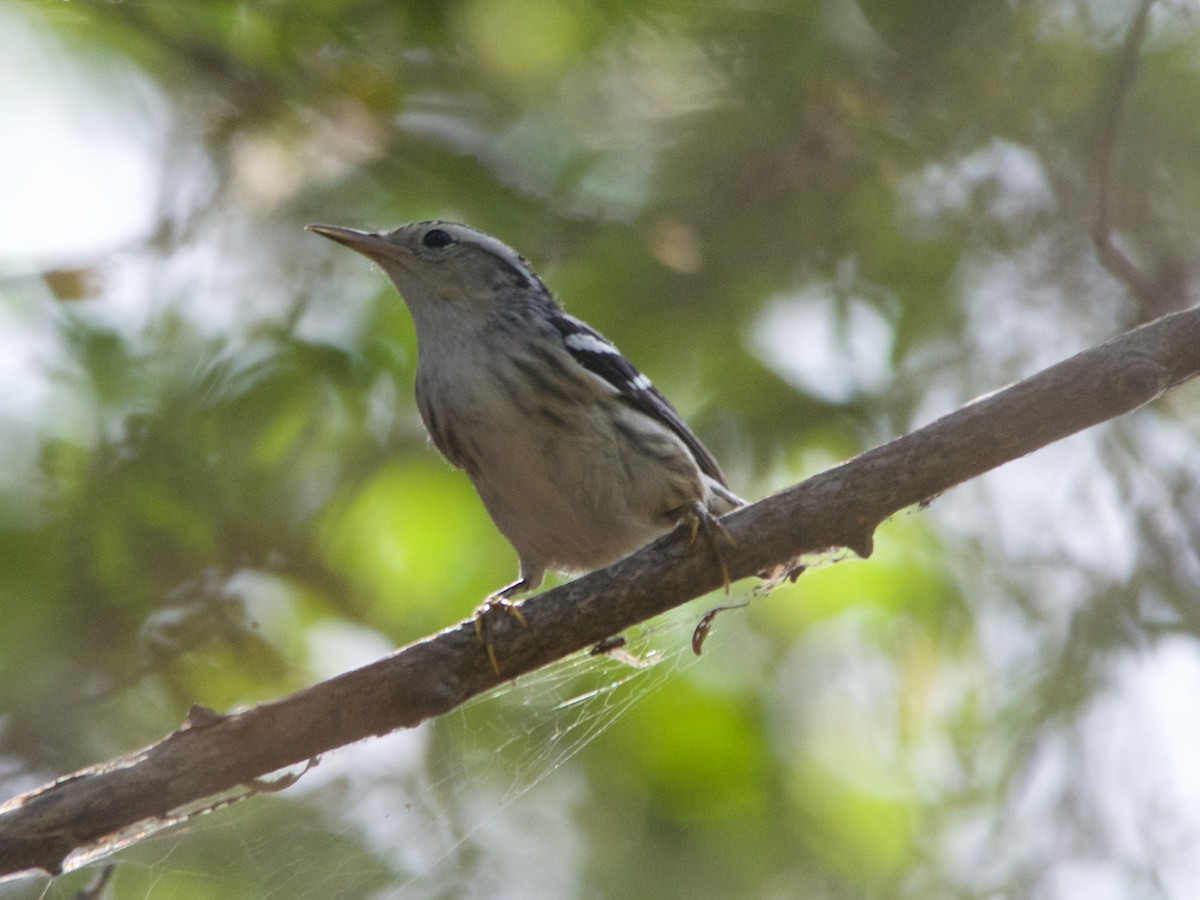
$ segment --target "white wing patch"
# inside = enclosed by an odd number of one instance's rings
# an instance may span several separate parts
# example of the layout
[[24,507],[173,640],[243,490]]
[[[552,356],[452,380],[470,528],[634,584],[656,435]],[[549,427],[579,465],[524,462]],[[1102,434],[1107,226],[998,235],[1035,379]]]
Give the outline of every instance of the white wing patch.
[[617,348],[610,343],[594,335],[582,332],[577,332],[569,335],[565,338],[565,344],[571,349],[584,352],[607,354],[618,354]]

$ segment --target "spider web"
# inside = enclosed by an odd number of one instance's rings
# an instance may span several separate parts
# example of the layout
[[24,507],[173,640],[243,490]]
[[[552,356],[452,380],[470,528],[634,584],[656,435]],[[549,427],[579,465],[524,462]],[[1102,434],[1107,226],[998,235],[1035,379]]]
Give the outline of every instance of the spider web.
[[[58,878],[24,877],[0,884],[0,898],[77,898],[110,862],[116,867],[95,897],[176,897],[562,898],[578,893],[587,843],[589,781],[575,757],[633,706],[695,662],[690,633],[713,600],[698,600],[624,635],[627,643],[605,655],[578,654],[494,690],[433,721],[328,753],[285,791],[238,804],[238,794],[162,825],[126,836],[73,861],[79,870]],[[719,652],[730,623],[726,620],[715,627],[704,648],[706,660]]]

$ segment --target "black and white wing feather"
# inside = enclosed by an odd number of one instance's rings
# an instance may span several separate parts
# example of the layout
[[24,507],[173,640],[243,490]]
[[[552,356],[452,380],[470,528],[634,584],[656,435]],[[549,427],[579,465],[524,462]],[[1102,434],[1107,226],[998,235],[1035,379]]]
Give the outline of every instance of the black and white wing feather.
[[636,409],[665,425],[684,442],[692,454],[701,471],[723,486],[728,487],[725,476],[716,460],[685,423],[668,400],[643,373],[638,370],[611,342],[582,321],[561,311],[550,320],[562,337],[566,348],[575,360],[594,376],[606,384],[623,400]]

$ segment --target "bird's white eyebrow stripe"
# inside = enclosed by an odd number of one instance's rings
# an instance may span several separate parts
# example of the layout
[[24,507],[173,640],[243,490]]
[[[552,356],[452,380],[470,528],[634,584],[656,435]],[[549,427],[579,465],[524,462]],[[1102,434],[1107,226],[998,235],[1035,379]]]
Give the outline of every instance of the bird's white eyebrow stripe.
[[618,352],[615,347],[591,334],[577,332],[565,337],[565,343],[569,348],[584,352],[614,354]]

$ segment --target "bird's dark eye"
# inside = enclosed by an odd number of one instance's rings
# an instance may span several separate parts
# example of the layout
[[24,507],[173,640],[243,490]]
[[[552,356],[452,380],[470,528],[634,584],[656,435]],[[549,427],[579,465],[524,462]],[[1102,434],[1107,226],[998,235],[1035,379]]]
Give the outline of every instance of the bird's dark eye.
[[437,249],[448,246],[454,243],[454,238],[447,231],[435,228],[428,231],[421,240],[425,247]]

